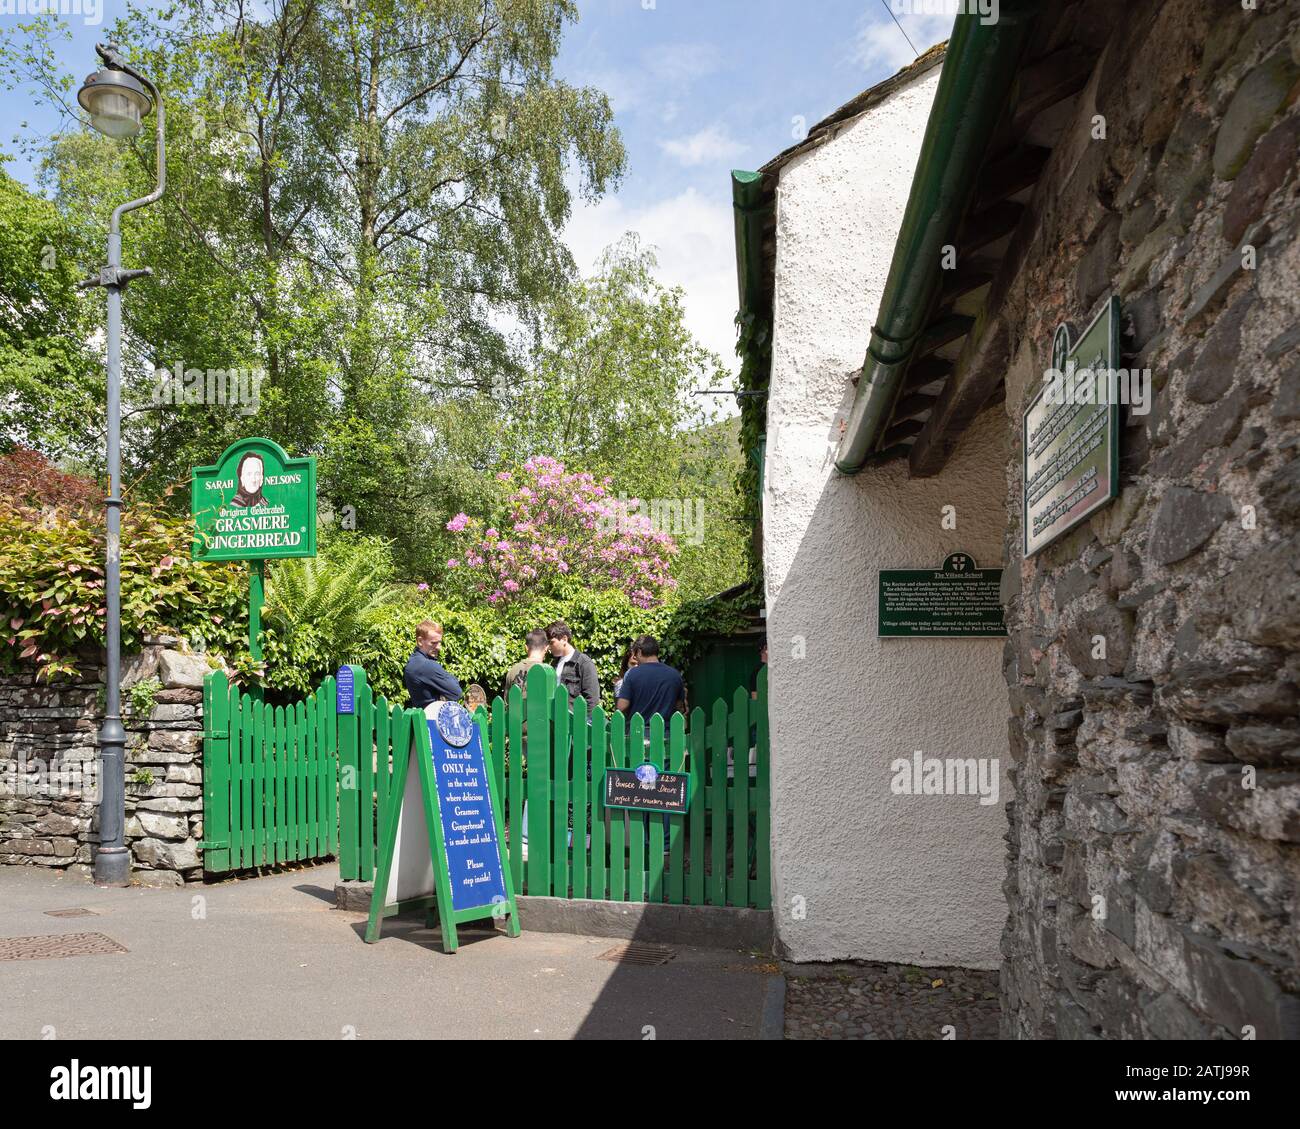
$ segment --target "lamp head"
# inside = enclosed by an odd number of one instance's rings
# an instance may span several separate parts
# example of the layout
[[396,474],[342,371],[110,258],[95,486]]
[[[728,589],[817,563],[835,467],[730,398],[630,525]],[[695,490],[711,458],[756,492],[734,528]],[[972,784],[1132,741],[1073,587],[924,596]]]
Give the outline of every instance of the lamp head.
[[152,110],[153,102],[143,84],[120,67],[117,48],[111,44],[106,47],[97,46],[97,51],[106,62],[96,72],[88,76],[78,91],[77,98],[79,104],[89,114],[91,125],[98,131],[110,137],[119,138],[136,136],[141,132],[142,118]]

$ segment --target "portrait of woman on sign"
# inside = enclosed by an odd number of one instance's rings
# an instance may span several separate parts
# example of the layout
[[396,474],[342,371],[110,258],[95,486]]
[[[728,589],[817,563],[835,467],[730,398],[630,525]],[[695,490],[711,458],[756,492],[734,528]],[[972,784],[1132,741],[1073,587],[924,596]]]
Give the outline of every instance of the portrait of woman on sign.
[[231,506],[246,507],[262,506],[267,504],[262,489],[264,478],[264,464],[261,455],[249,451],[241,459],[238,465],[237,474],[239,489],[230,502]]

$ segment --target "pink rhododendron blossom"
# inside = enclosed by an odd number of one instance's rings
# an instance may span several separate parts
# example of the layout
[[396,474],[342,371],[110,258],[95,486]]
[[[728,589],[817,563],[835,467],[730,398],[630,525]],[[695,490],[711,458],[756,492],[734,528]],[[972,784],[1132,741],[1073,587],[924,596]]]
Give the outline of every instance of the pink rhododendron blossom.
[[[492,525],[461,513],[448,523],[447,530],[460,535],[462,553],[449,559],[446,568],[458,570],[457,587],[493,605],[571,590],[575,583],[592,590],[619,589],[638,607],[648,608],[663,600],[676,585],[668,569],[678,549],[672,536],[655,531],[647,517],[627,513],[627,500],[617,501],[609,495],[610,476],[599,482],[590,473],[569,473],[561,462],[545,455],[529,459],[517,473],[501,472],[495,477],[515,488],[506,497],[500,523]],[[511,530],[513,539],[503,539],[497,528]],[[563,576],[564,588],[555,587]]]

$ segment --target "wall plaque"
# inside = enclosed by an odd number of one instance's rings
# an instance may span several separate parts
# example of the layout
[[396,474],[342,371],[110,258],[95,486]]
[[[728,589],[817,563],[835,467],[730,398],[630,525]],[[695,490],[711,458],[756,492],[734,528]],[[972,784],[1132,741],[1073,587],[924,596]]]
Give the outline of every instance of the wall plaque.
[[1000,637],[1006,635],[1000,592],[1002,568],[979,568],[971,554],[958,552],[950,554],[937,569],[896,569],[879,571],[878,617],[878,637]]
[[1115,385],[1116,364],[1119,358],[1120,309],[1118,299],[1111,297],[1076,343],[1070,344],[1068,326],[1058,326],[1053,342],[1052,367],[1060,376],[1046,381],[1025,410],[1022,425],[1022,496],[1025,557],[1033,556],[1114,499],[1118,493],[1119,399]]

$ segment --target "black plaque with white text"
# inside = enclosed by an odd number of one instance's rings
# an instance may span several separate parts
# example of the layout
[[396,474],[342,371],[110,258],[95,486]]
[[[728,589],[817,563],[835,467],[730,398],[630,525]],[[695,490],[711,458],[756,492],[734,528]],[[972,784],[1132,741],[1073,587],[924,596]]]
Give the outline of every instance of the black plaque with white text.
[[649,771],[653,766],[646,764],[634,769],[606,769],[604,785],[604,803],[607,808],[660,812],[668,814],[686,814],[689,806],[689,774]]

